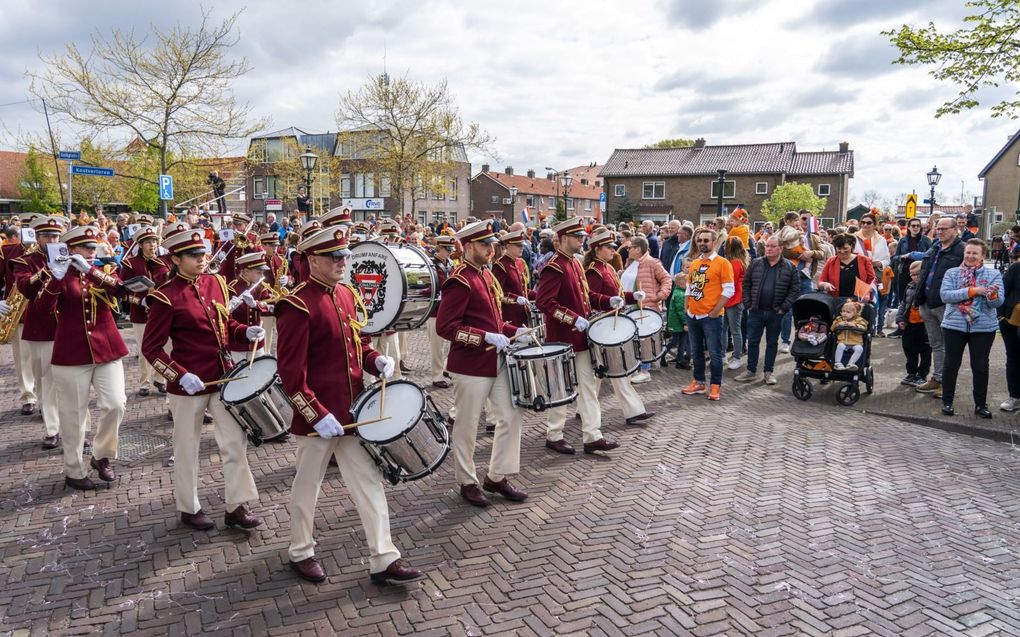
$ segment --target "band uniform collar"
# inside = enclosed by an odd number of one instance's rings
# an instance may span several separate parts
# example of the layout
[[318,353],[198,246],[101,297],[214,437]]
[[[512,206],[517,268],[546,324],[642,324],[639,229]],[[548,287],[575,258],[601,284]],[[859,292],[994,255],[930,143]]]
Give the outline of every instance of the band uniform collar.
[[332,284],[323,281],[312,274],[309,274],[309,280],[313,281],[323,288],[326,292],[332,292],[335,288],[336,284]]

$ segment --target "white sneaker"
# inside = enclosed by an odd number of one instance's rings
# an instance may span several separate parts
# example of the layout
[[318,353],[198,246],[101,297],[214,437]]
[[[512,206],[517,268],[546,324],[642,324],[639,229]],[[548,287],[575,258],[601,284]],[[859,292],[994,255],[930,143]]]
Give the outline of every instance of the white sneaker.
[[758,374],[749,370],[745,370],[745,371],[735,377],[734,380],[738,382],[750,382],[757,381],[759,378]]
[[845,369],[844,363],[838,362],[833,365],[835,370],[841,370]]
[[639,384],[648,382],[651,380],[650,375],[647,371],[640,371],[632,376],[630,380],[631,384]]
[[727,366],[728,369],[733,370],[740,369],[743,365],[740,359],[731,357],[728,361]]
[[1000,404],[1000,410],[1006,412],[1012,412],[1020,410],[1020,398],[1009,398]]
[[772,372],[764,372],[764,383],[767,385],[776,385],[777,382]]
[[790,352],[790,344],[784,343],[780,346],[780,352],[785,354]]

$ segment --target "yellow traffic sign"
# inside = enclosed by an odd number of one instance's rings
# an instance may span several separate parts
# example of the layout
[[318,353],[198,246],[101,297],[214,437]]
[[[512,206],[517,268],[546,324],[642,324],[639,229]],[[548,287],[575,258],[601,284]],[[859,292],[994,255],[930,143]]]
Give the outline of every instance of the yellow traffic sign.
[[905,219],[911,219],[915,218],[917,210],[917,196],[915,193],[907,194],[907,198],[905,208]]

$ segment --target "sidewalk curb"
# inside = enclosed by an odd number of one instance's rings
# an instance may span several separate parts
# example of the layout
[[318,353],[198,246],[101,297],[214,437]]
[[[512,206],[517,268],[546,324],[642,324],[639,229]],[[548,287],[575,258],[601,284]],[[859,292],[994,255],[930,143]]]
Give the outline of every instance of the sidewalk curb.
[[950,433],[956,433],[978,437],[994,441],[1020,445],[1020,431],[1015,426],[1008,431],[965,425],[950,421],[932,418],[913,416],[890,412],[861,410],[861,412],[941,430]]

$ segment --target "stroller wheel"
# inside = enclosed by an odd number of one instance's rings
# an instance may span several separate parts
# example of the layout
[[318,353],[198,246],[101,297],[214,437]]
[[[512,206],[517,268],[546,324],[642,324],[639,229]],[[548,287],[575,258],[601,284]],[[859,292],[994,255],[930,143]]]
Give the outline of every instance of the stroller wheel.
[[840,387],[837,393],[837,402],[843,406],[851,406],[857,402],[860,397],[860,391],[856,383],[849,383]]
[[793,380],[792,391],[794,397],[802,401],[806,401],[810,399],[812,394],[812,388],[810,383],[805,379],[798,377]]
[[874,377],[873,368],[869,366],[865,372],[865,389],[867,394],[872,394],[874,386]]

